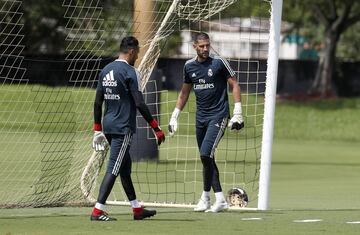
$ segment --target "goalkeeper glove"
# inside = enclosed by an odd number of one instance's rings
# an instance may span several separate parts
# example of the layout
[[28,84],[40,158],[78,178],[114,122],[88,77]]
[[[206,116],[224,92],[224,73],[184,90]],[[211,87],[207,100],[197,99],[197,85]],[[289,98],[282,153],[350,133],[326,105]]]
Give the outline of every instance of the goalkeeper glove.
[[169,134],[172,138],[177,130],[178,124],[177,120],[180,113],[181,112],[180,109],[176,108],[175,108],[172,114],[168,127]]
[[154,134],[157,140],[157,144],[160,145],[165,141],[165,135],[164,133],[159,126],[156,120],[154,118],[149,124],[152,128],[154,132]]
[[[95,150],[96,152],[100,151],[104,151],[106,147],[108,144],[107,140],[104,134],[101,130],[101,125],[100,128],[96,128],[93,129],[95,129],[93,138],[93,142],[92,146]],[[98,125],[96,124],[93,126],[97,125],[97,127],[99,126]]]
[[232,129],[230,130],[239,130],[243,128],[244,127],[244,123],[243,119],[242,112],[241,102],[238,102],[234,104],[234,107],[233,116],[230,121],[228,127]]

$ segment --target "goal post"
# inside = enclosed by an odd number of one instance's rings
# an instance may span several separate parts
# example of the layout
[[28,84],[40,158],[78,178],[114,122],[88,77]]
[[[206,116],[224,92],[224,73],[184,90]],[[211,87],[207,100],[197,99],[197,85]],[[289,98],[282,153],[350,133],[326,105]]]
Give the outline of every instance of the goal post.
[[260,174],[259,183],[259,187],[258,210],[267,210],[269,207],[269,198],[270,178],[271,168],[272,152],[273,138],[274,122],[275,110],[276,94],[277,80],[278,60],[280,40],[280,33],[282,9],[282,0],[273,0],[271,6],[271,12],[269,36],[269,41],[268,58],[266,78],[265,102],[263,132],[262,141]]
[[[243,188],[249,196],[248,209],[268,210],[273,127],[275,106],[277,67],[282,0],[151,0],[146,9],[148,17],[142,17],[142,8],[136,7],[138,12],[134,13],[135,5],[146,0],[113,0],[104,5],[101,1],[83,0],[75,1],[63,0],[64,17],[66,24],[60,28],[66,35],[65,59],[57,62],[65,63],[67,87],[52,87],[30,84],[23,60],[32,63],[31,59],[22,53],[24,48],[23,35],[21,22],[18,18],[23,16],[21,5],[24,0],[11,1],[0,0],[6,4],[2,11],[0,25],[3,29],[0,34],[7,48],[0,56],[1,83],[0,92],[0,146],[4,147],[0,151],[0,207],[29,207],[94,204],[106,166],[108,151],[96,153],[91,149],[93,116],[92,111],[98,74],[105,62],[110,61],[118,49],[119,39],[130,34],[137,35],[140,41],[141,51],[137,66],[141,73],[141,84],[147,105],[155,108],[153,113],[165,132],[182,83],[182,68],[186,60],[196,56],[192,46],[192,37],[195,32],[204,31],[210,35],[212,51],[226,59],[236,74],[241,90],[245,128],[238,133],[227,130],[215,153],[223,190],[226,195],[231,188]],[[193,92],[179,118],[179,128],[174,138],[167,137],[166,142],[159,147],[157,160],[133,159],[132,176],[138,199],[148,206],[193,208],[202,192],[202,166],[196,141],[195,128],[196,101]],[[118,180],[107,203],[117,205],[130,205]],[[155,141],[152,131],[146,124],[138,123],[138,128],[145,132],[148,139]],[[230,111],[233,107],[232,95],[229,91]],[[147,27],[137,27],[143,23]],[[143,119],[138,115],[137,120]],[[233,9],[240,9],[238,13]]]

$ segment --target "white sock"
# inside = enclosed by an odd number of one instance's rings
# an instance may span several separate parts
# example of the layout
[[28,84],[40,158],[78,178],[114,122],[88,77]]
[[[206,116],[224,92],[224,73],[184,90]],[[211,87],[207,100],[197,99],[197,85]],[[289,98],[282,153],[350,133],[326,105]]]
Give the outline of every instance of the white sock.
[[204,191],[203,192],[201,196],[201,199],[204,200],[208,201],[209,199],[210,201],[210,192]]
[[130,201],[132,208],[140,208],[141,206],[137,199]]
[[217,203],[218,202],[224,202],[225,200],[223,192],[216,192],[215,195]]
[[100,210],[105,211],[105,205],[97,202],[95,205],[95,208]]

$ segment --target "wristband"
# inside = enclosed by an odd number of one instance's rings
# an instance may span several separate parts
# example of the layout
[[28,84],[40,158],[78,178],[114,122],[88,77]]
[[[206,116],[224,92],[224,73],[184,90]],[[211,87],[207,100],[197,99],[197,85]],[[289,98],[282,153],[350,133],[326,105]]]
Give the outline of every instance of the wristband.
[[150,121],[149,124],[153,129],[157,128],[158,126],[158,122],[154,119]]
[[242,109],[241,102],[237,102],[235,103],[234,104],[234,108],[233,113],[234,115],[238,115],[242,114]]
[[175,108],[172,114],[171,118],[173,118],[177,119],[181,111],[179,108],[175,107]]
[[102,131],[102,125],[97,123],[94,123],[93,128],[94,131]]

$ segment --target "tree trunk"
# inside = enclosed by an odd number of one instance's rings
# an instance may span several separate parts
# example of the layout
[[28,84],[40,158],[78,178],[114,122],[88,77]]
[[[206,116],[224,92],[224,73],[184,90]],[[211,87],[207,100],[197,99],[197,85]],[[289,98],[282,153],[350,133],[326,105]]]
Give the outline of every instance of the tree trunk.
[[334,72],[335,64],[335,59],[336,47],[339,36],[338,37],[339,33],[329,29],[326,32],[325,47],[320,55],[316,76],[312,85],[311,89],[311,93],[320,95],[322,97],[333,95],[335,91],[332,85],[332,80]]

